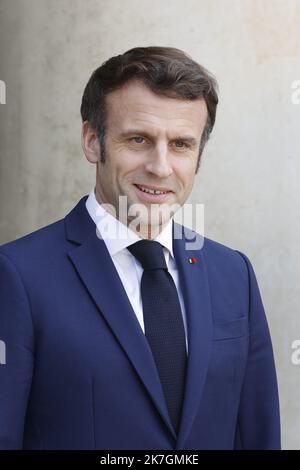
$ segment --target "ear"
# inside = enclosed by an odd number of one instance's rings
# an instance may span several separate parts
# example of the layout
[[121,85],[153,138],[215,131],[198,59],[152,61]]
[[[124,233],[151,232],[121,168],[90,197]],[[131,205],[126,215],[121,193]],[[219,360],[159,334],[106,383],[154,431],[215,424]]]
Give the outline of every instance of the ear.
[[84,121],[82,125],[81,145],[84,153],[87,159],[91,163],[97,163],[100,158],[100,145],[97,133],[90,125],[89,121]]

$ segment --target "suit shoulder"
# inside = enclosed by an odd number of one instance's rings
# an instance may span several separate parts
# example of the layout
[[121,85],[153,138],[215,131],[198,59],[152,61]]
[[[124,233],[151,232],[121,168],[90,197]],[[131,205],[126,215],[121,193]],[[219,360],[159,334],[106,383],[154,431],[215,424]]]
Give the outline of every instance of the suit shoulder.
[[209,264],[218,267],[223,266],[225,270],[233,270],[242,274],[245,280],[248,279],[248,272],[252,267],[249,258],[242,252],[232,247],[223,244],[219,242],[205,237],[203,245],[203,253],[205,258]]
[[204,250],[208,254],[218,256],[233,256],[239,258],[243,254],[233,248],[223,244],[215,240],[209,238],[205,236],[186,226],[176,223],[174,225],[174,234],[179,237],[183,236],[187,243],[190,241],[194,242],[197,241],[197,243],[195,243],[196,249]]
[[232,247],[221,243],[221,242],[205,237],[204,238],[204,242],[203,247],[207,252],[218,255],[228,256],[232,256],[236,257],[241,258],[241,254],[239,251]]
[[14,259],[20,262],[24,259],[34,255],[36,259],[46,253],[50,253],[54,246],[58,246],[56,242],[63,239],[65,230],[64,225],[64,218],[54,222],[25,235],[1,245],[0,246],[0,253],[5,255],[13,261]]
[[192,239],[195,247],[194,254],[196,255],[200,251],[206,261],[207,265],[215,269],[240,271],[246,276],[248,276],[248,269],[251,268],[251,263],[246,255],[238,250],[202,235],[195,231],[185,226],[175,223],[174,233],[182,234],[182,229],[184,232],[184,238],[188,244]]

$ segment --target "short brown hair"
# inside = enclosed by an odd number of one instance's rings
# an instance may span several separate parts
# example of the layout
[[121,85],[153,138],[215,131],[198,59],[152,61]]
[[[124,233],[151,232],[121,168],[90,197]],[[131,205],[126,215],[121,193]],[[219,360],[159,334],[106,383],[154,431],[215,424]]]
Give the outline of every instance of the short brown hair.
[[194,100],[201,98],[205,100],[208,112],[208,116],[201,140],[196,171],[198,170],[203,149],[209,137],[214,125],[218,100],[216,80],[205,68],[196,62],[186,53],[176,48],[166,47],[148,46],[150,47],[138,47],[131,49],[124,53],[110,58],[93,72],[84,90],[81,106],[81,113],[82,121],[89,121],[92,127],[97,133],[101,147],[101,161],[105,162],[105,135],[106,117],[105,98],[107,94],[119,88],[131,79],[140,78],[151,90],[157,94],[179,99]]

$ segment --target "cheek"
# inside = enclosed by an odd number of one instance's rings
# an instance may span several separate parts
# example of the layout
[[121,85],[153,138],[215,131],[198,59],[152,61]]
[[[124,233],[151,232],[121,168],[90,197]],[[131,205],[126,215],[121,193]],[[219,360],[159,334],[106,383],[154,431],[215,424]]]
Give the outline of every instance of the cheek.
[[191,165],[191,162],[184,162],[183,164],[174,168],[174,172],[177,176],[177,178],[180,183],[185,191],[191,190],[193,186],[194,181],[195,177],[195,168],[194,161]]
[[140,156],[128,154],[127,153],[126,157],[122,157],[115,166],[114,170],[116,177],[119,181],[120,184],[132,181],[137,177],[135,176],[142,174],[144,170],[145,159]]
[[190,192],[191,191],[193,187],[195,178],[195,172],[193,171],[189,176],[187,184],[188,184],[188,188]]

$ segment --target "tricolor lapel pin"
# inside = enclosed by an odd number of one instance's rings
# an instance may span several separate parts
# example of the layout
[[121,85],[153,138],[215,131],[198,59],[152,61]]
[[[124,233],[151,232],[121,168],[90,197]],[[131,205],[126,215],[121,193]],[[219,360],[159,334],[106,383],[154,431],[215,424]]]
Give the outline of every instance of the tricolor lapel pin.
[[193,257],[188,259],[189,264],[195,264],[197,261],[197,259]]

